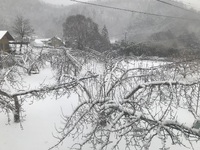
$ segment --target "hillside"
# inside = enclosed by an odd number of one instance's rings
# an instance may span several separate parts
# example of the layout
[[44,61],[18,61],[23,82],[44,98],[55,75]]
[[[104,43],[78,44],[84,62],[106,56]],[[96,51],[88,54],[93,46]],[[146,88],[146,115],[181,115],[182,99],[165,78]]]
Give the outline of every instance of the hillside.
[[[78,5],[76,6],[72,6],[70,13],[75,14],[81,13],[94,19],[101,27],[105,23],[110,33],[110,37],[117,38],[125,38],[125,32],[127,32],[127,38],[132,41],[137,41],[139,42],[145,40],[149,36],[154,33],[171,30],[174,34],[179,35],[188,31],[189,33],[194,32],[199,36],[200,29],[197,21],[185,20],[169,18],[152,16],[142,14],[127,12],[116,10],[87,5]],[[160,3],[154,0],[107,0],[98,2],[103,5],[116,7],[121,8],[138,11],[170,16],[176,17],[180,17],[192,19],[198,19],[199,15],[195,11],[194,13],[187,11],[183,10]],[[175,2],[174,4],[181,7],[185,7],[183,4]]]
[[41,1],[37,0],[28,1],[26,0],[20,0],[16,1],[12,0],[0,0],[1,3],[0,8],[0,21],[1,19],[0,25],[0,29],[12,30],[11,29],[12,23],[13,23],[16,16],[18,15],[22,15],[30,20],[31,24],[35,30],[36,34],[42,37],[50,37],[53,35],[62,35],[62,26],[61,28],[62,23],[59,19],[61,15],[64,15],[63,10],[62,8],[47,4]]
[[[10,29],[11,26],[14,19],[17,14],[21,14],[30,19],[33,26],[35,28],[36,34],[42,37],[50,37],[54,35],[62,36],[62,25],[68,16],[78,14],[82,14],[88,17],[91,17],[94,21],[98,23],[100,29],[105,25],[107,26],[109,33],[111,39],[125,39],[125,32],[126,34],[126,39],[132,42],[141,42],[152,41],[157,43],[161,43],[164,41],[165,45],[178,45],[178,47],[185,47],[180,45],[185,42],[175,43],[180,41],[176,39],[183,35],[189,36],[191,34],[199,41],[200,35],[200,30],[199,21],[194,21],[199,18],[200,14],[198,12],[194,12],[194,13],[164,4],[154,0],[106,0],[96,1],[95,3],[108,6],[116,7],[143,12],[165,15],[169,16],[187,18],[192,20],[185,20],[173,18],[160,17],[136,13],[122,11],[99,7],[89,5],[79,4],[68,6],[54,6],[43,2],[39,0],[34,0],[30,1],[24,0],[20,0],[16,1],[12,0],[0,0],[2,5],[0,7],[0,29]],[[155,34],[162,34],[170,31],[175,39],[166,40],[166,38],[162,39],[159,38],[159,42],[155,37]],[[182,3],[170,1],[172,3],[177,6],[185,8],[186,6]],[[197,40],[193,43],[199,42]]]

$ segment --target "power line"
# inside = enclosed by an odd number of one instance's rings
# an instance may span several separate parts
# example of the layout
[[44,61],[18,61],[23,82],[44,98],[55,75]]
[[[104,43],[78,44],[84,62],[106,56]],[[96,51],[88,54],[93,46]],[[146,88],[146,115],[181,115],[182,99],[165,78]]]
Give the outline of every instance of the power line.
[[155,0],[157,1],[164,4],[177,8],[190,12],[197,14],[197,13],[191,10],[181,7],[177,5],[175,5],[171,3],[161,0]]
[[89,5],[96,6],[104,8],[112,9],[122,11],[128,12],[141,14],[146,15],[158,17],[162,17],[174,19],[184,20],[195,21],[200,21],[199,19],[193,19],[180,17],[172,16],[165,15],[159,14],[157,14],[146,12],[141,11],[133,10],[122,8],[110,6],[98,4],[87,2],[85,2],[77,0],[69,0],[71,1],[84,4]]

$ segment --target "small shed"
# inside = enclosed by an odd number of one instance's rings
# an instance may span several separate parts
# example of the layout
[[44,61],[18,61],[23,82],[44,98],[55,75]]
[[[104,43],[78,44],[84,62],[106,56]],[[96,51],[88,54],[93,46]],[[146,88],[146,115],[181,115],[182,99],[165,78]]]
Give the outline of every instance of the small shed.
[[54,36],[54,38],[53,36],[50,40],[49,38],[48,44],[49,46],[53,46],[54,48],[64,46],[63,42],[62,41],[59,37]]
[[0,31],[0,51],[9,52],[10,50],[10,49],[9,45],[10,41],[14,41],[14,39],[8,31]]
[[55,37],[43,39],[36,39],[31,42],[31,45],[35,47],[52,47],[57,48],[63,46],[64,46],[64,45],[61,39],[60,38],[55,36]]

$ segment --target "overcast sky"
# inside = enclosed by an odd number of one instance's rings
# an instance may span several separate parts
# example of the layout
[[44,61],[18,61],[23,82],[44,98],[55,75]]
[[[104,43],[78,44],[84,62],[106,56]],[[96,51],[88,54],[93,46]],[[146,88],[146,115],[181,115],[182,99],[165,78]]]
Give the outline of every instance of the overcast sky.
[[[42,0],[48,3],[60,5],[69,5],[74,4],[76,3],[69,0]],[[87,0],[80,0],[83,1],[89,1]]]
[[[182,1],[183,2],[188,6],[190,6],[197,9],[198,10],[200,10],[200,0],[176,0],[178,1]],[[76,3],[69,0],[42,0],[48,3],[60,5],[64,4],[62,5],[68,5]],[[89,0],[79,0],[82,1],[91,1]],[[168,1],[170,0],[166,0],[164,1]]]
[[200,0],[179,0],[177,1],[182,1],[184,3],[188,6],[190,6],[194,8],[195,8],[200,11]]

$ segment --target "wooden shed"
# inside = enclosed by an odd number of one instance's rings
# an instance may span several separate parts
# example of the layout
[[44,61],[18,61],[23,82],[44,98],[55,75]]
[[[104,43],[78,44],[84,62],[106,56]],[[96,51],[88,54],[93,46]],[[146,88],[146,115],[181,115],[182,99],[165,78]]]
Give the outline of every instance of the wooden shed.
[[62,41],[59,37],[51,37],[53,38],[49,39],[48,44],[49,46],[53,46],[55,48],[59,47],[64,46],[63,42]]
[[14,39],[8,31],[0,31],[0,51],[9,52],[10,50],[9,43],[10,41],[14,41]]

